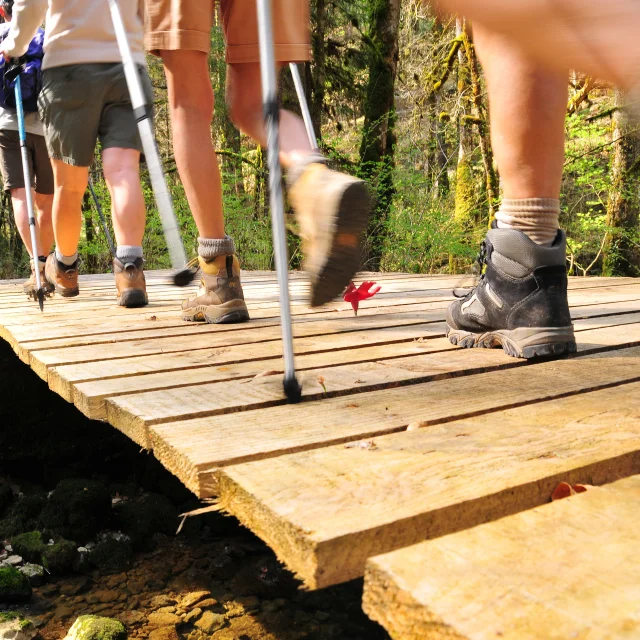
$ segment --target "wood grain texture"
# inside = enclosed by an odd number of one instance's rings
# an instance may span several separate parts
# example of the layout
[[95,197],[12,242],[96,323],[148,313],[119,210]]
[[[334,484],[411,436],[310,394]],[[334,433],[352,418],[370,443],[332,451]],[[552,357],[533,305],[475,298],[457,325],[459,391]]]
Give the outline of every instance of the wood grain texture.
[[[312,588],[327,586],[362,576],[367,558],[544,504],[559,481],[601,484],[640,472],[640,387],[637,383],[586,393],[587,381],[606,385],[606,370],[617,381],[632,376],[638,379],[633,370],[640,362],[640,349],[539,365],[449,381],[448,389],[435,392],[436,382],[425,386],[422,393],[408,396],[418,388],[395,390],[395,394],[405,393],[404,403],[387,391],[383,406],[373,398],[361,404],[358,418],[366,420],[377,413],[388,427],[422,420],[422,429],[361,440],[373,442],[373,446],[356,447],[335,446],[222,468],[218,478],[219,503],[274,548],[279,558]],[[434,414],[445,405],[447,396],[451,405],[448,417],[466,411],[469,418],[434,425]],[[474,412],[515,403],[519,397],[526,406],[474,416]],[[534,398],[551,400],[554,394],[573,392],[579,394],[532,405]],[[330,426],[327,407],[318,423]],[[395,421],[383,417],[388,413],[399,414]]]
[[640,476],[636,476],[490,523],[373,558],[367,564],[363,603],[365,611],[397,640],[548,640],[585,639],[632,640],[640,638],[640,563],[637,558],[640,547]]

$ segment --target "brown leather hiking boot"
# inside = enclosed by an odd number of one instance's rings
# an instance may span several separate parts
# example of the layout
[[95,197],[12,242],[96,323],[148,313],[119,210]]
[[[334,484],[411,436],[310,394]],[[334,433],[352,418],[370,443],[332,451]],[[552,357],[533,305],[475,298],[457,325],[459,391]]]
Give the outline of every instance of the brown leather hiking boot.
[[209,262],[199,256],[199,264],[202,271],[201,286],[196,297],[185,300],[182,305],[182,316],[185,321],[204,321],[208,323],[239,323],[249,320],[249,315],[240,281],[240,265],[236,255],[220,256]]
[[[34,266],[34,261],[30,259],[31,273],[29,278],[23,285],[23,289],[26,295],[31,298],[35,298],[37,294],[37,284]],[[45,263],[37,259],[37,263],[40,270],[40,280],[41,286],[44,290],[46,296],[51,295],[54,291],[54,287],[46,280],[44,271],[45,269]]]
[[300,227],[305,257],[305,270],[309,273],[311,281],[311,307],[322,306],[342,293],[359,267],[361,258],[360,236],[366,227],[371,210],[371,199],[366,183],[354,177],[330,170],[323,163],[313,162],[306,165],[290,186],[289,195]]
[[64,265],[57,260],[54,251],[47,258],[45,265],[45,280],[56,290],[54,291],[64,297],[74,297],[79,294],[77,261],[71,266]]
[[116,286],[118,293],[118,304],[127,308],[140,307],[144,306],[148,304],[148,299],[146,291],[146,282],[143,270],[143,259],[139,258],[132,262],[124,263],[117,258],[113,258],[113,264]]

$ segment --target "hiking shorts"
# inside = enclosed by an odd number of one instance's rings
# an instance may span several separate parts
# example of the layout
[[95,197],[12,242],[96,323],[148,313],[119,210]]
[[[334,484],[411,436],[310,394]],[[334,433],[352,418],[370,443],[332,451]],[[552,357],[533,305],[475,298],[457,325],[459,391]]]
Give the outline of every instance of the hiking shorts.
[[[191,50],[209,52],[215,5],[215,0],[146,0],[145,47],[157,56],[160,50]],[[310,59],[309,0],[272,0],[275,52],[277,62],[302,62]],[[260,61],[259,55],[256,0],[219,0],[222,24],[226,46],[226,63],[255,63]]]
[[[43,86],[38,101],[40,114],[45,127],[45,138],[50,157],[72,165],[85,167],[92,165],[96,143],[99,139],[103,149],[120,148],[143,151],[130,99],[122,63],[92,63],[61,66],[43,69]],[[145,67],[138,66],[144,92],[148,104],[153,104],[153,89]]]
[[[19,135],[18,131],[10,130],[0,130],[0,169],[3,179],[4,191],[25,188],[25,184]],[[30,133],[26,133],[27,152],[31,181],[31,186],[38,194],[49,195],[54,194],[54,179],[51,165],[43,136]]]

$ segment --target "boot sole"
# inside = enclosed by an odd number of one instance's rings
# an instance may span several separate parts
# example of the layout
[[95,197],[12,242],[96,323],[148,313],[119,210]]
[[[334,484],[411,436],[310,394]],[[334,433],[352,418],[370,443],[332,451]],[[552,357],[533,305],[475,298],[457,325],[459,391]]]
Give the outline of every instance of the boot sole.
[[520,328],[512,330],[499,330],[477,333],[452,328],[447,324],[446,331],[448,339],[453,344],[465,348],[493,348],[501,346],[506,354],[512,357],[527,359],[546,357],[556,357],[577,352],[577,347],[573,327],[547,328]]
[[183,320],[194,322],[205,322],[211,324],[225,324],[242,323],[251,319],[245,302],[236,300],[225,303],[221,305],[200,306],[187,310],[183,310],[182,315]]
[[141,290],[132,289],[124,292],[118,297],[118,305],[128,308],[136,308],[146,306],[148,303],[148,298],[145,292]]
[[75,297],[79,295],[79,288],[71,289],[63,289],[58,287],[54,285],[55,294],[56,293],[62,297],[67,298]]
[[365,182],[356,182],[349,185],[343,192],[335,219],[335,231],[333,235],[331,247],[324,264],[312,285],[311,298],[311,307],[322,306],[342,294],[360,266],[361,254],[360,236],[366,228],[371,211],[371,197]]

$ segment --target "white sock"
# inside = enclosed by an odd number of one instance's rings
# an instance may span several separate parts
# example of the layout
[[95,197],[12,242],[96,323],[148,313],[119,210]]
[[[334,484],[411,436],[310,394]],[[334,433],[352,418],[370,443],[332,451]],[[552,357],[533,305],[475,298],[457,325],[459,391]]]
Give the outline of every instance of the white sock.
[[126,245],[118,245],[116,249],[116,258],[121,262],[125,264],[128,263],[133,263],[139,258],[143,258],[143,251],[142,246]]
[[529,199],[504,199],[495,217],[499,228],[504,229],[509,228],[521,231],[537,244],[550,246],[555,241],[559,227],[560,201],[556,199],[546,198],[533,198]]
[[65,256],[61,254],[56,247],[55,253],[57,261],[67,266],[73,266],[76,262],[78,258],[77,250],[72,256]]

